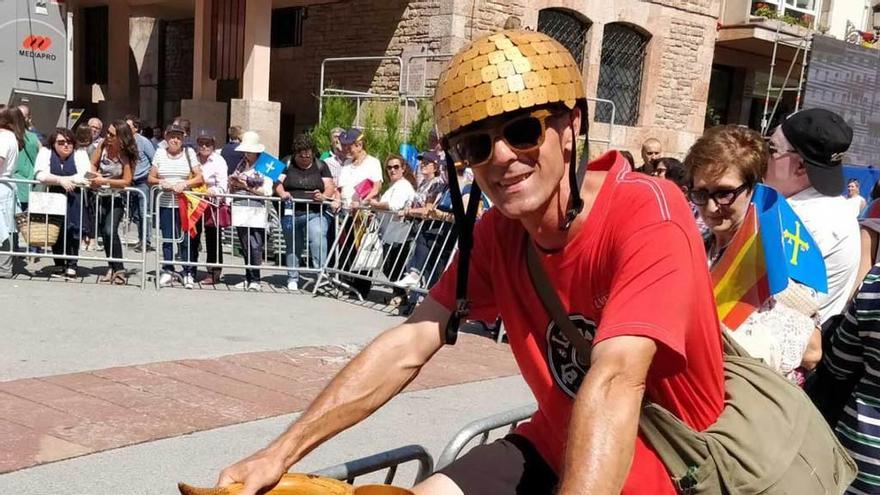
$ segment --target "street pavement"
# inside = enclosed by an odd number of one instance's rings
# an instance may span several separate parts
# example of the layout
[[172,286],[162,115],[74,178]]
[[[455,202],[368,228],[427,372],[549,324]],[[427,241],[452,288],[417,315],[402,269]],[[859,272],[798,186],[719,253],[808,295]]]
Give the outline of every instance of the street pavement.
[[[174,493],[177,480],[210,486],[221,467],[254,451],[283,430],[348,359],[379,332],[403,320],[389,313],[326,297],[272,291],[258,294],[218,290],[146,289],[53,281],[38,278],[0,281],[0,311],[6,323],[1,329],[4,345],[0,358],[0,439],[0,493],[131,494]],[[436,457],[454,432],[472,420],[532,402],[506,346],[483,336],[465,334],[457,346],[445,348],[408,389],[367,421],[346,432],[312,454],[296,470],[310,471],[409,443],[423,444]],[[403,469],[399,484],[411,483],[414,469]]]

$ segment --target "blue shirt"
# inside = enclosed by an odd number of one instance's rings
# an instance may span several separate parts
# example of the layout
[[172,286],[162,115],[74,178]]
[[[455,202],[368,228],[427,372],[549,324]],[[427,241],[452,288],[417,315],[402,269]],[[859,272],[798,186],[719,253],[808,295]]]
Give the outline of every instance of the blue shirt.
[[136,184],[145,182],[149,174],[155,151],[151,141],[144,136],[138,133],[134,135],[138,152],[138,160],[135,169],[133,179]]
[[229,176],[230,175],[235,172],[236,167],[243,158],[244,154],[243,152],[235,151],[235,148],[241,143],[235,142],[230,142],[223,146],[220,152],[227,164]]

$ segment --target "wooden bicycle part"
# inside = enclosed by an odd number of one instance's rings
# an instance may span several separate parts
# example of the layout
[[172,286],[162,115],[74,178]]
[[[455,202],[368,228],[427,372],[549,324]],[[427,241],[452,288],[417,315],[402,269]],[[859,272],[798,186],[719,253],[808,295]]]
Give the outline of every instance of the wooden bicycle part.
[[[333,479],[313,475],[289,473],[283,475],[278,484],[270,490],[263,495],[354,495],[354,488],[346,483]],[[193,487],[180,482],[177,487],[182,495],[237,495],[243,488],[243,484],[237,483],[224,488],[203,488]],[[395,492],[387,492],[391,495]]]

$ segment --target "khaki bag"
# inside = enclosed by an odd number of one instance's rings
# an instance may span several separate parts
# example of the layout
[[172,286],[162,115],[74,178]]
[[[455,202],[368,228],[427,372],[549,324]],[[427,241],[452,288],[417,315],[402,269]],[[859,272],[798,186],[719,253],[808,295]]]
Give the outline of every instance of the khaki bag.
[[[786,495],[841,494],[856,477],[857,467],[817,409],[801,389],[756,359],[752,358],[723,331],[725,392],[726,396],[724,408],[715,423],[702,432],[696,432],[661,406],[646,401],[639,422],[641,432],[660,457],[680,494],[685,495],[711,494],[748,495],[755,494]],[[532,242],[527,242],[527,260],[532,282],[546,310],[579,353],[589,357],[590,345],[571,322],[541,265]],[[648,494],[652,487],[645,487]]]

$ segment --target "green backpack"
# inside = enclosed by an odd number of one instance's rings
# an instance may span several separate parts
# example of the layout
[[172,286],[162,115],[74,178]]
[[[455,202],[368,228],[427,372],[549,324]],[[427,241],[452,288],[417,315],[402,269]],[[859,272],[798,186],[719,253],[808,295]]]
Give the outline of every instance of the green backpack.
[[[715,423],[702,432],[696,432],[661,406],[648,402],[643,406],[639,424],[643,436],[652,446],[664,464],[679,492],[684,495],[718,494],[741,495],[788,495],[841,494],[856,477],[857,467],[808,396],[798,387],[760,361],[749,356],[726,332],[722,331],[724,350],[725,406]],[[589,363],[590,345],[571,323],[536,254],[530,241],[527,248],[527,260],[532,282],[546,310],[577,350]]]

